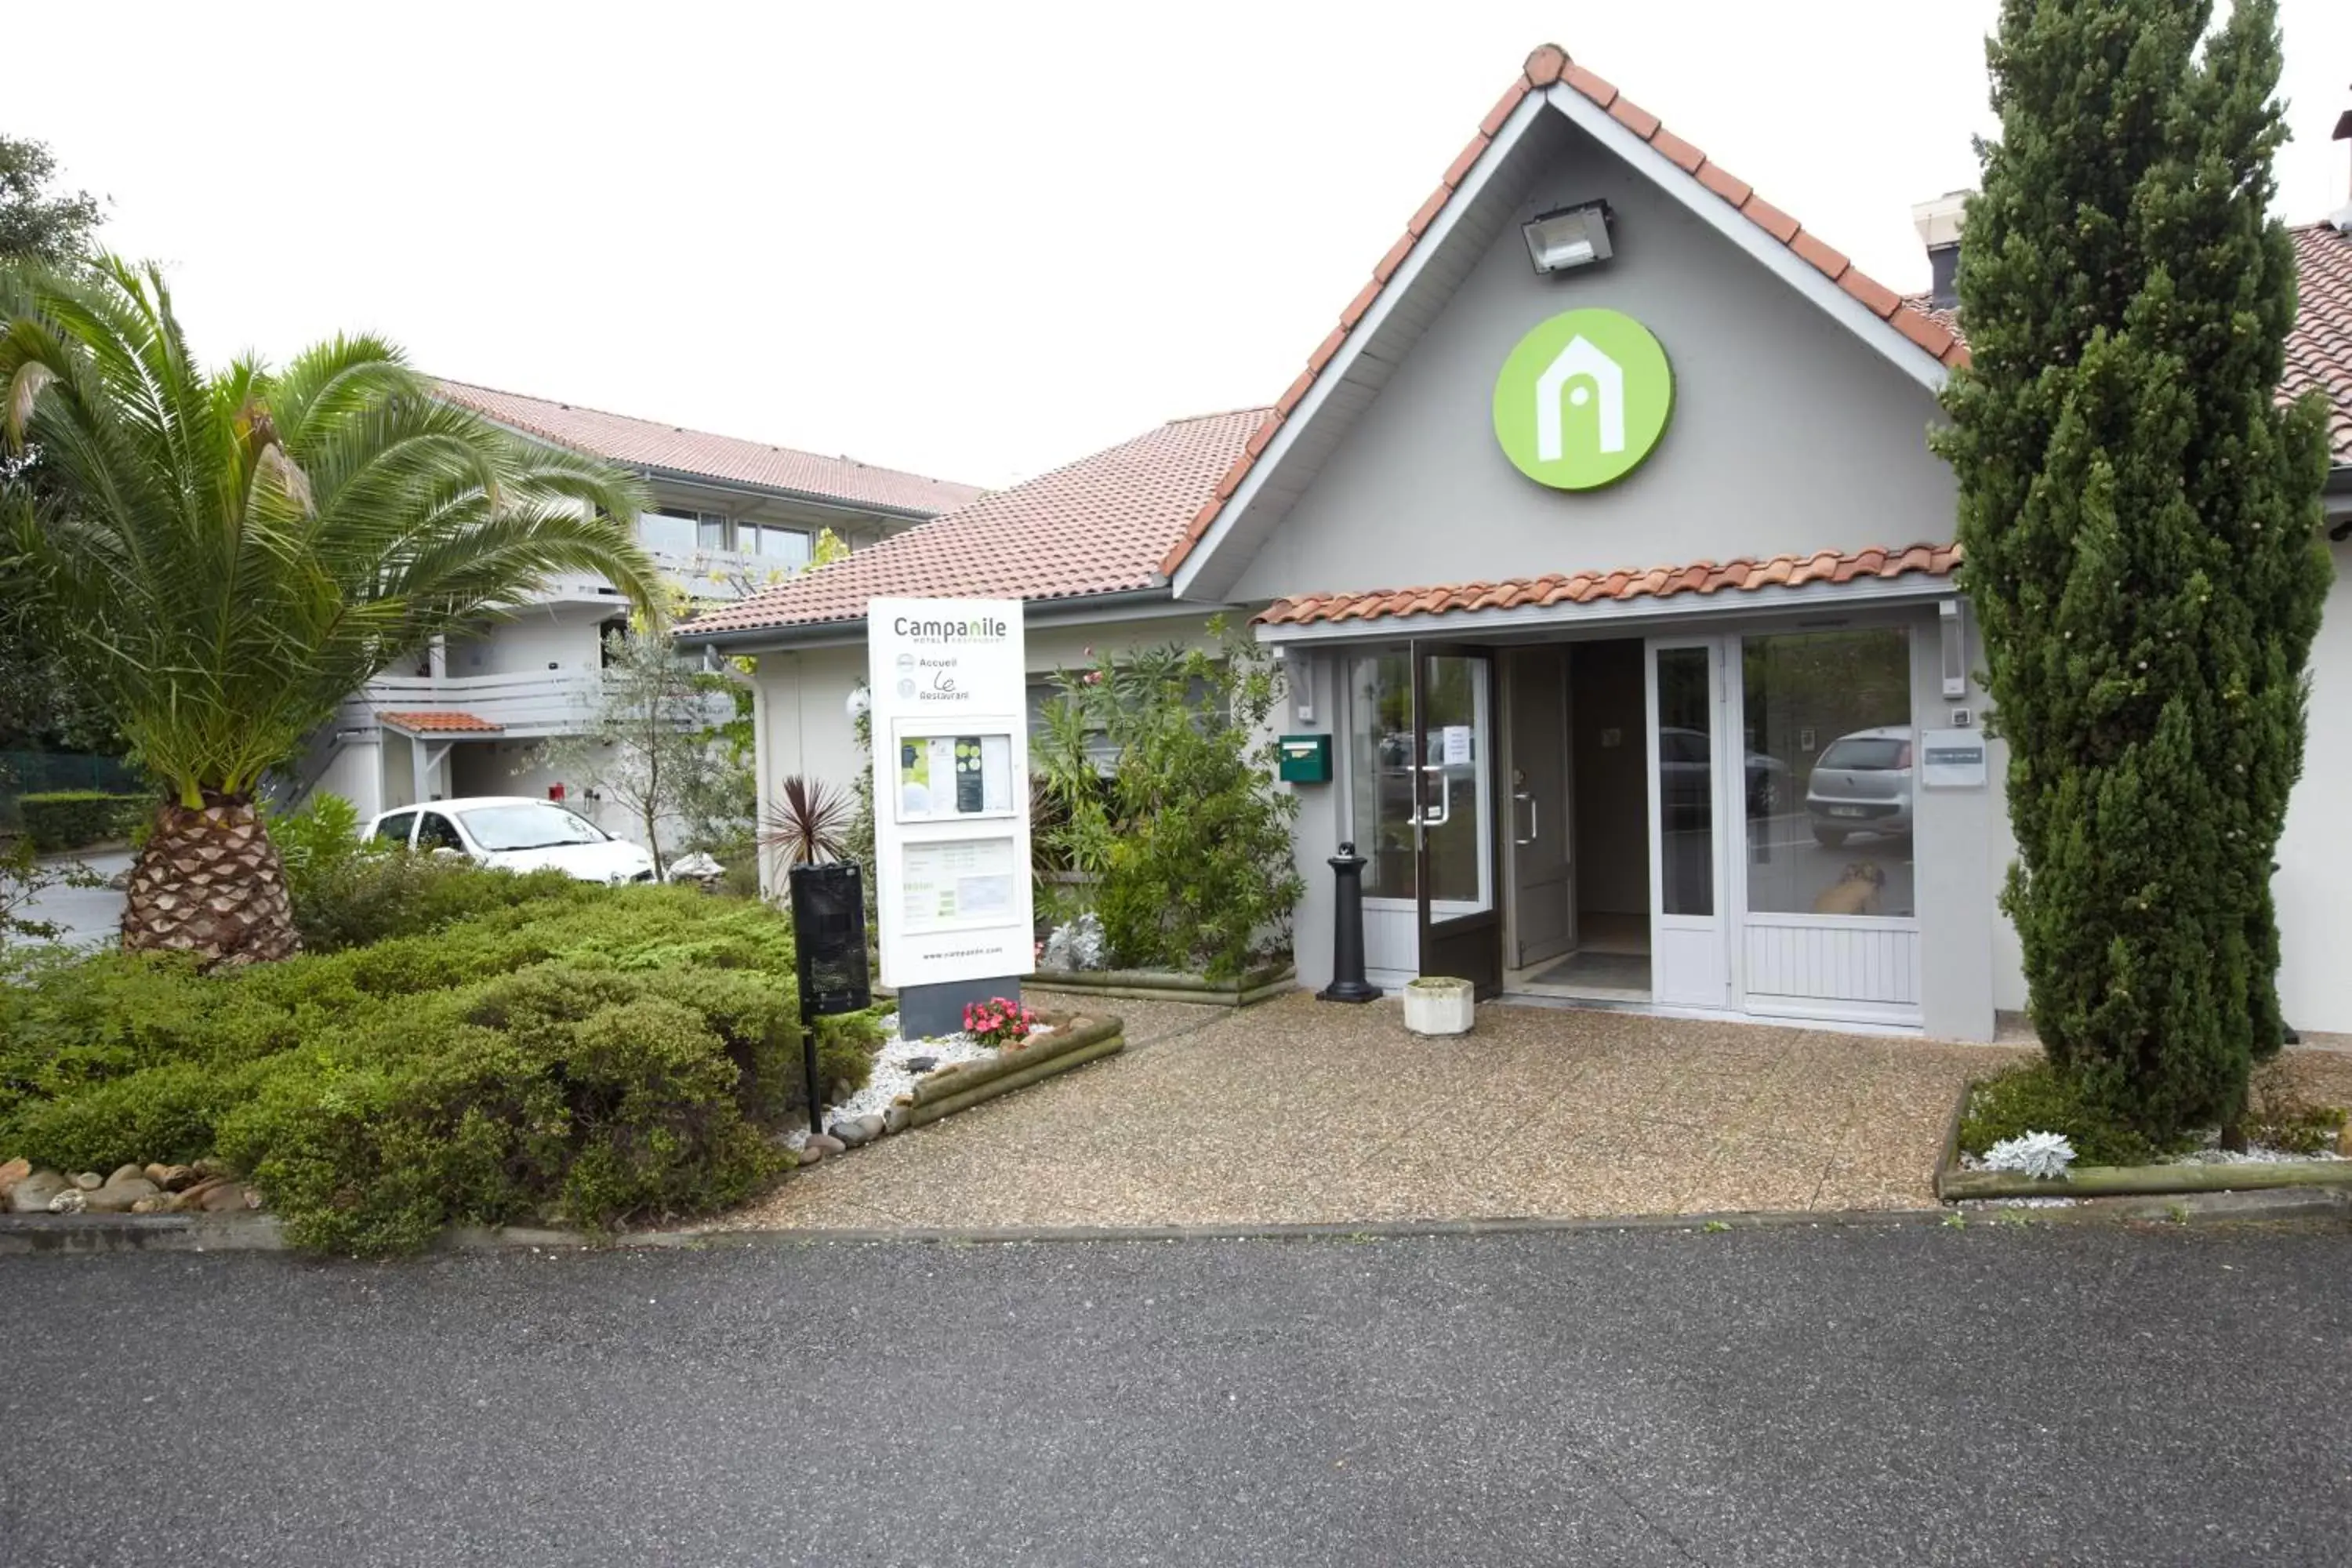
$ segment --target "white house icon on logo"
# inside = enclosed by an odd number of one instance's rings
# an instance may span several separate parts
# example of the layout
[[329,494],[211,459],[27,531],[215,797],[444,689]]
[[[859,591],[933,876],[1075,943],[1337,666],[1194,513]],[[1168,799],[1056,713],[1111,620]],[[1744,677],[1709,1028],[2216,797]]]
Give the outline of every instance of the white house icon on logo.
[[[1540,461],[1556,462],[1563,457],[1563,391],[1567,401],[1581,407],[1598,388],[1599,451],[1607,455],[1625,451],[1623,369],[1580,334],[1573,338],[1536,382],[1537,454]],[[1591,378],[1592,388],[1580,385],[1567,390],[1566,384],[1576,376]]]

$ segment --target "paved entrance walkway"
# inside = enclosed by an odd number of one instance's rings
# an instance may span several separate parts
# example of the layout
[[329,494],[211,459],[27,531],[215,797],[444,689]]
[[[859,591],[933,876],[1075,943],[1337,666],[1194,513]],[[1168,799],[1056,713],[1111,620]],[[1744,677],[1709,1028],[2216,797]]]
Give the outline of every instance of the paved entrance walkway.
[[2022,1054],[2019,1049],[1518,1006],[1482,1006],[1475,1034],[1444,1041],[1408,1037],[1394,1001],[1352,1008],[1318,1003],[1303,993],[1241,1012],[1164,1004],[1110,1003],[1129,1025],[1127,1053],[801,1173],[731,1224],[837,1227],[1255,1224],[1928,1206],[1932,1169],[1960,1085]]

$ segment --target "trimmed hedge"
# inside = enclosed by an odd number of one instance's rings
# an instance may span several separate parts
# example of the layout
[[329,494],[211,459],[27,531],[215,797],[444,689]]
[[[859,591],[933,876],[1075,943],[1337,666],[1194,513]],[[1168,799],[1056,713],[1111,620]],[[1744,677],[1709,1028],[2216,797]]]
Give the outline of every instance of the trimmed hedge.
[[55,791],[20,795],[17,803],[25,833],[40,854],[75,849],[108,840],[127,838],[153,806],[153,797],[142,795],[123,795],[95,791]]
[[[593,1228],[737,1203],[785,1164],[763,1129],[792,1118],[803,1099],[790,921],[773,909],[676,888],[602,889],[573,884],[415,935],[205,976],[179,958],[110,952],[39,966],[0,992],[0,1152],[73,1171],[217,1155],[251,1176],[299,1246],[364,1255],[415,1249],[445,1225],[550,1220]],[[831,1020],[819,1046],[827,1098],[852,1092],[869,1074],[874,1019]],[[475,871],[512,889],[536,880]]]

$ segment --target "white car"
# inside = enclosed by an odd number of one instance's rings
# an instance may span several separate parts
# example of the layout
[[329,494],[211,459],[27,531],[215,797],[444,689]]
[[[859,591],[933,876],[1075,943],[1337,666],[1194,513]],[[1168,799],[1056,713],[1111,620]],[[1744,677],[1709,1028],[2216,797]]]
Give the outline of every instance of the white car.
[[615,837],[562,805],[531,797],[480,796],[440,801],[381,813],[367,825],[363,836],[389,845],[463,855],[479,864],[519,872],[553,868],[578,880],[616,884],[654,880],[654,858],[644,847]]

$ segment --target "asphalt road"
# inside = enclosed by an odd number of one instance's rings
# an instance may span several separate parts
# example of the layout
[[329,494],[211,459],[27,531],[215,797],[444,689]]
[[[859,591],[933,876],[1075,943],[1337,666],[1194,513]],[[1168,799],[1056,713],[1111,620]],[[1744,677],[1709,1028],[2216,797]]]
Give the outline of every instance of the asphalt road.
[[[27,902],[17,912],[23,919],[52,921],[61,927],[58,941],[73,947],[95,946],[117,935],[126,895],[110,887],[77,888],[55,886]],[[129,869],[134,858],[128,850],[106,850],[53,858],[53,864],[77,863],[107,879]]]
[[2352,1398],[2352,1236],[2325,1232],[1992,1228],[1977,1226],[1395,1239],[780,1247],[695,1253],[475,1256],[370,1268],[262,1256],[0,1258],[0,1563],[16,1564],[1158,1563],[1203,1564],[2341,1563],[2352,1552],[2352,1465],[2341,1433]]

